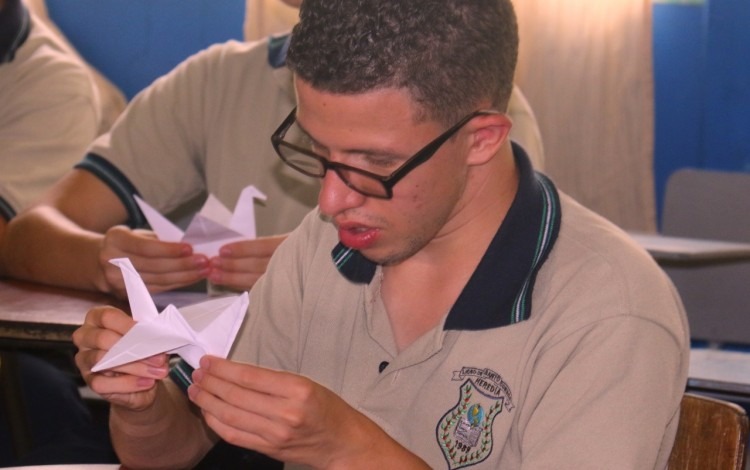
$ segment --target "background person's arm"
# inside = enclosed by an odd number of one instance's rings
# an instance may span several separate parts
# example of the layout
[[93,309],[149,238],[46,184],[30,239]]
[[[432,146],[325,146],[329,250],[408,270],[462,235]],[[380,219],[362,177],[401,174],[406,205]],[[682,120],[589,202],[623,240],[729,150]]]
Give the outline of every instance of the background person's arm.
[[82,170],[72,170],[52,187],[38,204],[15,217],[8,225],[0,252],[0,273],[15,278],[87,290],[103,290],[103,279],[98,262],[99,250],[103,243],[105,229],[125,222],[127,215],[125,208],[115,194],[101,181],[90,173]]
[[58,182],[37,205],[13,219],[8,228],[0,253],[0,267],[2,274],[21,279],[62,286],[124,295],[124,284],[118,268],[109,264],[109,258],[129,257],[151,291],[158,292],[192,284],[208,275],[208,259],[203,255],[194,255],[189,244],[160,242],[151,231],[133,230],[122,225],[128,216],[125,206],[106,184],[87,171],[75,169]]

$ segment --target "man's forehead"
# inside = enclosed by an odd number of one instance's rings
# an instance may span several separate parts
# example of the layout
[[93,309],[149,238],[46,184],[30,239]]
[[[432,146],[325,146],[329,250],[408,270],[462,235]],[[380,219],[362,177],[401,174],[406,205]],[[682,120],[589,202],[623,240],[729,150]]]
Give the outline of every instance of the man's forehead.
[[422,106],[415,101],[407,90],[400,88],[379,88],[358,93],[337,93],[319,89],[299,78],[295,78],[294,85],[297,101],[297,115],[303,122],[307,115],[329,115],[352,119],[358,116],[370,121],[386,120],[414,124],[424,123],[427,114]]

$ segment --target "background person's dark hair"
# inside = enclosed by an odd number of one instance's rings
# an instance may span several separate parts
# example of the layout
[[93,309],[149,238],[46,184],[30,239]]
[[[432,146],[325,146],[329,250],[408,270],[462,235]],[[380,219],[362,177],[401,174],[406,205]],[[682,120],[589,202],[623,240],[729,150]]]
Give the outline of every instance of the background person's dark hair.
[[304,0],[300,12],[300,21],[294,28],[287,60],[289,67],[301,78],[319,90],[340,94],[354,94],[384,88],[404,88],[423,108],[423,118],[432,118],[449,125],[473,110],[483,101],[490,101],[495,108],[505,111],[511,94],[518,47],[518,38],[515,14],[510,0]]

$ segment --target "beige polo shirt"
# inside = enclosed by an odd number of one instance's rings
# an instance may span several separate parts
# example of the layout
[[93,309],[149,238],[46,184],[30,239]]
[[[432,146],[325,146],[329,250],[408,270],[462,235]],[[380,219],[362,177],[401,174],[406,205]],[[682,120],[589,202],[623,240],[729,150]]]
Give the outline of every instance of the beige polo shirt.
[[70,169],[84,154],[86,149],[96,136],[99,123],[99,108],[93,81],[82,62],[70,52],[44,24],[32,15],[27,17],[30,22],[30,30],[27,38],[16,52],[13,61],[0,64],[0,216],[9,219],[21,210],[30,205],[53,183]]
[[256,225],[259,236],[286,233],[294,228],[317,202],[318,181],[300,174],[286,166],[276,155],[269,137],[295,105],[290,71],[284,67],[274,68],[269,65],[269,42],[245,43],[233,41],[211,47],[191,57],[136,96],[109,133],[99,138],[89,149],[89,156],[77,166],[91,171],[108,184],[129,209],[132,225],[140,225],[143,221],[132,197],[134,192],[163,213],[168,213],[193,200],[201,200],[210,192],[229,208],[234,208],[241,190],[252,183],[267,196],[267,201],[255,203]]
[[443,323],[398,353],[379,292],[379,269],[354,252],[337,251],[333,264],[331,250],[338,243],[335,229],[313,212],[278,250],[265,277],[252,290],[249,317],[234,347],[233,359],[304,374],[332,390],[383,428],[388,434],[437,469],[476,468],[632,469],[665,468],[671,449],[688,368],[689,339],[685,316],[672,284],[650,257],[621,230],[557,191],[546,178],[532,172],[526,158],[515,149],[522,176],[518,196],[481,263]]

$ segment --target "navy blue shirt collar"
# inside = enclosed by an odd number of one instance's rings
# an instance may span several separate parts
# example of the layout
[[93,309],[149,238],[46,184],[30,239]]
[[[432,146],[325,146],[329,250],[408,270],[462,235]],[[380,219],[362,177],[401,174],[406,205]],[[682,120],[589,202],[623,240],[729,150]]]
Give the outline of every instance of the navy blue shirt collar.
[[275,69],[281,68],[286,65],[286,58],[292,34],[288,33],[280,36],[270,36],[268,44],[268,61],[270,66]]
[[[561,217],[559,195],[554,185],[546,176],[533,170],[528,157],[520,146],[513,144],[513,152],[520,173],[519,186],[513,202],[505,218],[472,276],[449,313],[444,326],[445,330],[479,330],[509,325],[529,318],[531,313],[531,298],[537,273],[547,258],[558,235]],[[343,276],[354,283],[369,283],[373,278],[377,266],[355,250],[350,249],[339,243],[332,252],[333,261]]]

